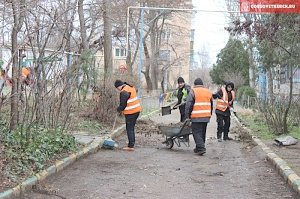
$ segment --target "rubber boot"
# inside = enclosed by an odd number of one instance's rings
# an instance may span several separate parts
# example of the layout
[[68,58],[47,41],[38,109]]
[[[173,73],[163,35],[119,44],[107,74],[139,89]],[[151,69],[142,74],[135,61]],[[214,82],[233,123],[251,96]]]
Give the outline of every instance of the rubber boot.
[[228,132],[224,132],[224,135],[223,140],[234,140],[228,136]]
[[217,138],[218,142],[222,142],[222,133],[218,132],[217,133]]

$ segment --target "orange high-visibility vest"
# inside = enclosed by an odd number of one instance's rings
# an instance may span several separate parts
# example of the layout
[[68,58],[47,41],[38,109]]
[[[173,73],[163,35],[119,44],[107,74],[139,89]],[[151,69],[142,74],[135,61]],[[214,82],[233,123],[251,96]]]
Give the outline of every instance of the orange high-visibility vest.
[[126,92],[130,93],[130,97],[127,101],[127,105],[123,112],[124,114],[125,115],[137,113],[141,111],[141,106],[139,101],[137,97],[136,89],[133,87],[131,87],[127,85],[123,87],[122,91],[126,91]]
[[30,70],[27,68],[22,68],[22,76],[26,77],[30,74]]
[[204,118],[211,117],[211,104],[212,94],[208,89],[201,87],[195,87],[191,89],[194,91],[195,97],[195,101],[192,112],[191,113],[191,118]]
[[223,96],[222,99],[219,99],[218,97],[217,102],[216,109],[220,110],[221,111],[225,112],[228,106],[228,95],[226,91],[225,87],[223,87],[221,88]]

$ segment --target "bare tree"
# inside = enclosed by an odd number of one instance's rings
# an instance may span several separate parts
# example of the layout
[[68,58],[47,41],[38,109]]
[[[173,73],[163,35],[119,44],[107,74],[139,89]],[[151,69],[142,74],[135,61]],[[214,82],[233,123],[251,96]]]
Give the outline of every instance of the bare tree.
[[26,14],[25,0],[19,0],[21,1],[13,0],[11,2],[11,3],[13,18],[13,26],[11,38],[12,44],[12,48],[11,50],[13,59],[12,60],[12,78],[13,82],[12,86],[12,90],[11,95],[12,93],[11,102],[11,112],[10,129],[13,129],[12,130],[16,128],[18,123],[19,117],[18,113],[19,113],[18,109],[19,105],[19,83],[18,85],[19,80],[18,80],[20,72],[19,63],[19,57],[17,56],[21,56],[23,55],[19,55],[18,36],[18,34],[22,27],[23,26],[24,18]]
[[234,72],[226,72],[224,75],[224,79],[229,80],[233,82],[234,82],[235,88],[236,89],[241,86],[245,84],[245,79],[241,73],[242,72],[236,71],[232,71]]
[[84,0],[78,0],[78,11],[80,26],[81,45],[83,50],[84,51],[88,49],[87,37],[86,28],[85,20],[84,15],[83,4]]
[[[184,52],[180,56],[178,52],[178,46],[182,46],[181,40],[176,42],[173,39],[172,43],[169,37],[172,31],[173,37],[176,37],[176,34],[181,35],[189,35],[184,28],[185,27],[175,24],[173,24],[167,21],[166,18],[178,18],[183,17],[187,13],[178,13],[174,11],[163,11],[145,10],[144,22],[145,26],[140,28],[139,24],[141,19],[140,12],[139,13],[137,22],[133,24],[135,34],[136,42],[136,51],[138,51],[138,45],[140,38],[140,31],[143,27],[143,45],[144,61],[142,73],[143,73],[146,80],[148,90],[157,89],[159,81],[165,81],[165,85],[168,81],[167,79],[169,70],[161,70],[161,69],[165,63],[162,63],[165,61],[160,61],[160,51],[163,49],[170,52],[174,54],[169,54],[168,60],[169,64],[174,60],[177,60],[179,65],[179,59],[174,55],[178,54],[180,58],[181,57],[185,57]],[[160,74],[161,71],[165,74]],[[148,1],[147,5],[151,3]]]
[[111,1],[103,1],[103,12],[104,30],[104,63],[105,75],[112,74],[112,65],[113,67],[112,60],[112,21],[110,16],[109,13],[111,9]]

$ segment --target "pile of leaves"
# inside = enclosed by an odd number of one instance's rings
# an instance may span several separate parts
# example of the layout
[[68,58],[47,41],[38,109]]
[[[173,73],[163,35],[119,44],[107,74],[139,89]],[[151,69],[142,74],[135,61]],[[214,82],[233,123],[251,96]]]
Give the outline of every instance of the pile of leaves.
[[151,136],[153,134],[160,134],[160,130],[158,129],[158,125],[154,122],[150,120],[138,120],[135,128],[136,132],[136,133],[143,134],[146,136]]
[[25,135],[18,130],[12,132],[8,132],[4,134],[4,138],[2,142],[4,146],[4,155],[7,163],[3,166],[7,180],[17,183],[28,176],[33,174],[43,169],[51,163],[60,158],[67,155],[68,153],[77,149],[77,145],[74,137],[66,133],[60,129],[45,129],[41,127],[32,128],[30,134],[33,135],[29,137]]

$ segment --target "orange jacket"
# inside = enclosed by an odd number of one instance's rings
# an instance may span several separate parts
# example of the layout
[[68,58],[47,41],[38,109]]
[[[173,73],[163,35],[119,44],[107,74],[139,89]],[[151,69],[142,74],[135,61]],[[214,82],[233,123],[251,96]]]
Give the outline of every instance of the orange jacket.
[[128,100],[127,101],[127,105],[123,112],[125,116],[126,115],[137,113],[141,111],[141,106],[139,101],[137,97],[136,89],[133,87],[131,87],[127,85],[123,87],[122,91],[126,91],[126,92],[130,93],[130,96]]
[[22,68],[22,76],[26,78],[30,73],[30,70],[27,68]]
[[195,101],[192,112],[191,113],[191,118],[210,118],[211,116],[211,104],[212,94],[208,89],[201,87],[196,87],[191,89],[194,91],[195,99]]

